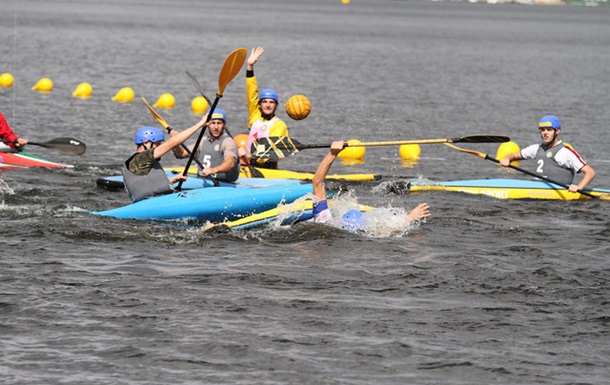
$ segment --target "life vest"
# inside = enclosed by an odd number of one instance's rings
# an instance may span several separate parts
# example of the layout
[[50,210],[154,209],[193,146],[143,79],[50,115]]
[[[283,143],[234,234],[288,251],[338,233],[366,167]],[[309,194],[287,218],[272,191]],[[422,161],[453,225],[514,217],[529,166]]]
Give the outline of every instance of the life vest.
[[127,167],[127,165],[136,154],[135,154],[125,162],[122,172],[125,185],[131,200],[135,202],[158,195],[163,195],[174,192],[170,185],[169,179],[159,161],[156,161],[148,174],[144,175],[137,175],[132,173]]
[[246,147],[247,153],[251,153],[251,146],[255,139],[266,137],[270,137],[270,129],[276,121],[280,119],[275,115],[271,120],[266,120],[260,119],[254,122],[251,126]]
[[[225,140],[234,140],[225,133],[221,137],[213,142],[210,142],[208,137],[202,142],[199,154],[201,163],[206,167],[215,167],[223,163],[226,155],[222,152],[222,146]],[[240,163],[238,159],[238,155],[236,152],[235,157],[235,163],[233,168],[227,172],[215,173],[214,178],[225,181],[232,182],[238,179],[240,171]],[[199,168],[199,173],[201,176],[201,168]],[[235,144],[236,150],[238,146]]]
[[575,174],[575,170],[563,167],[558,164],[555,157],[560,150],[564,149],[565,145],[561,143],[547,150],[544,145],[541,144],[538,148],[535,159],[537,164],[536,169],[536,173],[566,185],[572,184]]

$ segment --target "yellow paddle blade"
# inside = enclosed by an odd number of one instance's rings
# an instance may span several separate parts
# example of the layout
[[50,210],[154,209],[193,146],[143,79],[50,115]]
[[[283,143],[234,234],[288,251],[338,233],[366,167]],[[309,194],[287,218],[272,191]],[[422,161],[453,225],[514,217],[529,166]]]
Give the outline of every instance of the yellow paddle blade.
[[452,144],[448,143],[443,143],[447,146],[462,152],[469,153],[485,159],[487,158],[487,154],[482,153],[477,151],[461,148]]
[[142,98],[142,99],[148,108],[151,113],[164,128],[168,129],[170,127],[169,126],[166,122],[152,107],[146,100],[143,95]]
[[238,74],[246,60],[247,54],[248,52],[246,48],[238,48],[229,54],[225,60],[221,71],[219,77],[218,83],[219,87],[217,95],[222,96],[226,87],[235,77]]

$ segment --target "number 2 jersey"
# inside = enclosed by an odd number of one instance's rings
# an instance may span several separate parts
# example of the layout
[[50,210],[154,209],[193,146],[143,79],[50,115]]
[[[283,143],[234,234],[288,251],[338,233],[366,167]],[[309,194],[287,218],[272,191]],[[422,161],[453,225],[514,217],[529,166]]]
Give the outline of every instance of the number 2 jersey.
[[537,164],[535,172],[543,176],[561,183],[568,185],[572,184],[575,173],[578,172],[587,164],[575,150],[564,145],[562,141],[560,141],[550,149],[546,149],[545,144],[537,144],[531,145],[521,150],[521,156],[525,159],[535,159]]

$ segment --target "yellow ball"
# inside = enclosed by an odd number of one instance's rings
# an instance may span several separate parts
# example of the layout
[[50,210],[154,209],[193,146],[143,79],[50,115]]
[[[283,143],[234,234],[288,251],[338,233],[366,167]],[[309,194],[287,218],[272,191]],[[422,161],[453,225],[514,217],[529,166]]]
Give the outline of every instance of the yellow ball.
[[53,82],[48,78],[41,78],[32,89],[33,90],[41,92],[51,92],[51,91],[53,87]]
[[[510,142],[505,142],[501,144],[498,148],[496,155],[496,159],[500,160],[506,156],[507,155],[512,153],[519,152],[520,150],[519,146],[515,142],[509,141]],[[518,161],[514,161],[510,163],[517,166],[519,163]]]
[[168,93],[164,93],[166,94],[162,94],[154,105],[155,107],[166,108],[173,108],[175,104],[175,100],[174,96]]
[[419,145],[417,144],[404,144],[406,145],[401,145],[399,148],[399,155],[401,159],[411,160],[415,160],[419,159],[421,153],[421,149]]
[[209,105],[205,98],[201,97],[203,96],[198,96],[193,99],[191,105],[192,109],[192,113],[199,114],[203,113],[208,109]]
[[237,143],[238,147],[243,149],[246,150],[247,143],[248,139],[248,134],[239,134],[234,137],[235,142]]
[[73,93],[73,97],[84,98],[90,98],[92,93],[92,86],[88,83],[84,82],[86,83],[82,83],[77,86]]
[[13,85],[14,81],[14,80],[13,76],[9,73],[2,73],[4,74],[0,75],[0,87],[10,87]]
[[131,102],[134,98],[135,94],[133,90],[129,87],[123,87],[118,91],[112,99],[113,101],[122,102]]
[[[348,146],[341,151],[338,155],[339,158],[344,159],[355,159],[360,160],[364,158],[366,150],[365,147],[350,147]],[[349,140],[346,142],[350,145],[360,143],[362,142],[359,140]]]
[[288,99],[285,106],[286,112],[292,119],[296,120],[300,120],[304,119],[310,115],[311,109],[311,104],[309,100],[303,95],[298,94],[293,96]]

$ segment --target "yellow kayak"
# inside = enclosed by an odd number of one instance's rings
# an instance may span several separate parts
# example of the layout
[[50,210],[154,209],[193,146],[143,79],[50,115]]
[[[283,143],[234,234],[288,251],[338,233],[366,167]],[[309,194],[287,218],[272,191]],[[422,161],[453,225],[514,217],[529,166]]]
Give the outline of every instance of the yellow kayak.
[[[266,178],[295,179],[307,181],[312,180],[314,174],[307,172],[300,172],[287,170],[273,169],[268,169],[255,167],[241,166],[239,178]],[[381,179],[381,176],[376,174],[329,174],[325,179],[343,181],[376,181]],[[184,167],[177,167],[165,168],[168,170],[178,172],[183,172]],[[197,167],[191,167],[188,172],[191,174],[197,174]]]
[[[570,200],[591,199],[591,196],[579,193],[571,193],[564,187],[543,181],[531,180],[499,179],[481,179],[477,180],[461,180],[434,182],[410,181],[409,190],[412,193],[434,191],[448,191],[491,196],[498,199],[535,199],[558,200]],[[585,188],[583,192],[603,200],[610,200],[610,190],[606,189],[592,188]]]
[[[210,231],[215,232],[223,232],[231,230],[245,230],[261,226],[276,220],[283,226],[287,225],[291,225],[297,222],[305,221],[313,218],[313,203],[311,199],[298,199],[292,203],[279,205],[275,208],[262,212],[246,216],[237,220],[222,222],[224,223],[211,224],[203,228],[204,232]],[[373,207],[359,204],[358,209],[363,212],[371,210]]]

